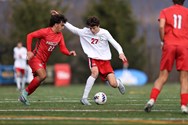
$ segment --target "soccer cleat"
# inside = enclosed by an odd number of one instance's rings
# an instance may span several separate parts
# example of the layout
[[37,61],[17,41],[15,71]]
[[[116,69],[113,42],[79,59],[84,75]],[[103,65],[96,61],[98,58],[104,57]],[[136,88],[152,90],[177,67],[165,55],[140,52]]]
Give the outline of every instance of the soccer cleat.
[[88,98],[83,98],[79,101],[84,105],[91,105],[91,103],[86,99]]
[[188,114],[188,108],[184,105],[182,105],[181,108],[182,113],[187,114]]
[[118,81],[119,79],[119,84],[118,88],[121,94],[124,94],[125,92],[125,88],[123,84],[119,78]]
[[24,90],[26,89],[22,90],[21,95],[19,98],[19,101],[23,103],[25,105],[30,105],[29,100],[27,98],[28,94],[29,93]]
[[144,107],[145,112],[149,112],[147,113],[151,112],[151,110],[154,105],[154,99],[150,99],[146,104],[145,109]]

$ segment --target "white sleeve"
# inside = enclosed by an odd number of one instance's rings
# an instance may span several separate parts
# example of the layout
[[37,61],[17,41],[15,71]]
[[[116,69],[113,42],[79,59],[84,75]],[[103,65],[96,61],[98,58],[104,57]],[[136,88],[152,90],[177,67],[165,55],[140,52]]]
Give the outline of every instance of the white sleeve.
[[16,51],[16,48],[14,48],[13,51],[14,55],[14,59],[19,59],[19,57]]
[[24,46],[24,50],[23,48],[24,51],[22,55],[22,59],[27,60],[27,50]]
[[73,33],[78,35],[82,35],[81,34],[82,29],[80,29],[67,22],[63,25],[65,25],[65,27]]
[[123,50],[119,43],[114,39],[108,31],[107,31],[106,35],[108,40],[112,45],[118,52],[120,54],[124,53],[123,52]]

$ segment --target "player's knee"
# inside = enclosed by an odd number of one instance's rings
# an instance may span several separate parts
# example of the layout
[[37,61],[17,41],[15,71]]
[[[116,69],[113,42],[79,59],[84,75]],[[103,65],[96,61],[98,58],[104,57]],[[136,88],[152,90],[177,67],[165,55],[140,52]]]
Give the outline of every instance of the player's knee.
[[44,74],[39,76],[40,80],[41,81],[45,80],[47,76],[48,75]]
[[97,78],[98,76],[98,72],[96,71],[97,72],[92,72],[91,75],[92,77]]

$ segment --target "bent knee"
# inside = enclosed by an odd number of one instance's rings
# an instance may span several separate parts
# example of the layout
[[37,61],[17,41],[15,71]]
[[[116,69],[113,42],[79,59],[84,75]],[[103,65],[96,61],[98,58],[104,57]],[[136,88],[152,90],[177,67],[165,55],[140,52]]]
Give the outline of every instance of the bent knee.
[[91,75],[92,77],[97,78],[99,73],[96,71],[97,72],[92,72]]
[[45,74],[40,76],[39,77],[40,81],[42,81],[46,79],[47,75]]

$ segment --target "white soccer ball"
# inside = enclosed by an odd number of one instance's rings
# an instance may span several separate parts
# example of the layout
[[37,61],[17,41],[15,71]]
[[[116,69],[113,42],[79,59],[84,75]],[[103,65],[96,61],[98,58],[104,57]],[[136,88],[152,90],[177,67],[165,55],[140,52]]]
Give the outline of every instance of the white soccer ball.
[[107,100],[107,97],[105,93],[103,92],[99,92],[95,94],[94,98],[94,102],[97,104],[102,105],[100,104],[105,104]]

